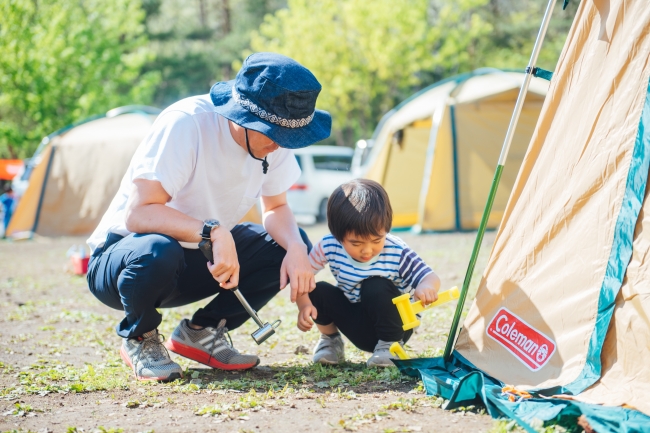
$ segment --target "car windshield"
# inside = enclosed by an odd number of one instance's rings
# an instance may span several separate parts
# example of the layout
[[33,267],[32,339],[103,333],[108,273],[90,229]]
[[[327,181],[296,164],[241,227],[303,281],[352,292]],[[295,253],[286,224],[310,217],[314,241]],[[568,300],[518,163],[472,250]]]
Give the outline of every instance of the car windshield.
[[352,160],[352,156],[342,155],[313,155],[313,160],[315,169],[321,170],[344,171],[350,171],[351,167]]

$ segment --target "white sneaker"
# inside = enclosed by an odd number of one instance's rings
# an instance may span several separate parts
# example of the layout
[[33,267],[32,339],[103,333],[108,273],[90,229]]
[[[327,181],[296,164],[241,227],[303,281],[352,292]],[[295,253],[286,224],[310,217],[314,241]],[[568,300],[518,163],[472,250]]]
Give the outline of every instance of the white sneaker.
[[120,350],[120,354],[125,363],[133,370],[137,380],[143,380],[169,381],[182,378],[183,370],[179,365],[171,360],[162,342],[163,337],[159,334],[157,330],[153,330],[144,334],[140,337],[129,339],[124,339]]
[[396,358],[394,358],[389,349],[394,342],[388,342],[381,340],[379,340],[374,350],[373,354],[367,361],[367,367],[391,367],[396,365],[391,361]]
[[344,348],[344,343],[340,335],[333,337],[321,334],[320,338],[314,349],[313,362],[330,365],[335,365],[345,361]]

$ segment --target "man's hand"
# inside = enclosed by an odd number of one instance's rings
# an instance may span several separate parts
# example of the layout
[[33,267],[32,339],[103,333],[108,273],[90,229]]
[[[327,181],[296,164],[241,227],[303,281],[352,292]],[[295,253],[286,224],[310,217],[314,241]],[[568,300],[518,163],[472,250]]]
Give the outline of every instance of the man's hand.
[[213,264],[207,263],[208,269],[216,281],[219,282],[221,287],[225,289],[231,289],[238,286],[240,266],[239,267],[237,252],[235,246],[234,240],[230,232],[221,227],[212,230],[211,236],[213,259]]
[[286,255],[282,263],[280,273],[280,289],[284,289],[290,281],[291,287],[291,302],[296,302],[297,298],[310,292],[316,287],[313,269],[309,260],[307,248],[301,236],[293,214],[287,203],[286,192],[273,196],[262,196],[261,201],[264,227],[274,240],[287,251]]
[[288,250],[281,266],[280,275],[280,289],[284,289],[290,281],[291,288],[291,302],[296,302],[297,298],[310,292],[315,289],[315,278],[313,270],[307,254],[307,249],[306,245],[297,243],[291,245]]
[[304,332],[308,331],[312,328],[313,324],[312,319],[317,319],[317,310],[315,306],[310,303],[310,304],[303,306],[300,310],[298,314],[297,326],[299,330]]

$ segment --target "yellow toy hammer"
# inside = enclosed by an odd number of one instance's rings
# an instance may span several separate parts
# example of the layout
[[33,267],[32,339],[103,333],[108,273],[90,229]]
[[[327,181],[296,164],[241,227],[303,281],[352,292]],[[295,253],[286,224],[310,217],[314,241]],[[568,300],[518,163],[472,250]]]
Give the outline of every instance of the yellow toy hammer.
[[456,286],[451,289],[438,294],[438,300],[425,307],[422,305],[421,300],[410,304],[410,295],[406,294],[393,298],[392,302],[396,305],[397,308],[403,323],[403,328],[405,331],[420,325],[420,321],[417,319],[416,314],[442,304],[459,298],[460,294],[459,290]]
[[400,359],[410,359],[406,352],[399,342],[394,342],[389,349],[390,353],[395,357],[399,358]]

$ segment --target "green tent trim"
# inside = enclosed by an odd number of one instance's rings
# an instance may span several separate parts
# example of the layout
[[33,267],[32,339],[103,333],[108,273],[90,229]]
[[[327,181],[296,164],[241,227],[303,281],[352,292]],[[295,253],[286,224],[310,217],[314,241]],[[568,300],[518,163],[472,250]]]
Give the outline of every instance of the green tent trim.
[[638,411],[619,407],[604,406],[563,399],[545,397],[540,393],[533,393],[533,398],[511,402],[502,391],[505,384],[479,370],[457,352],[453,352],[450,362],[445,362],[443,358],[417,358],[405,360],[393,360],[402,373],[422,379],[427,395],[437,395],[449,401],[444,408],[448,410],[472,405],[485,407],[489,415],[496,419],[509,418],[514,420],[529,433],[537,433],[536,427],[540,425],[577,425],[577,418],[583,415],[593,429],[599,433],[650,433],[650,417]]

